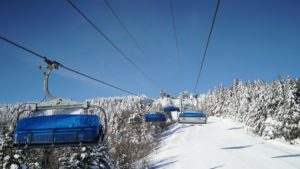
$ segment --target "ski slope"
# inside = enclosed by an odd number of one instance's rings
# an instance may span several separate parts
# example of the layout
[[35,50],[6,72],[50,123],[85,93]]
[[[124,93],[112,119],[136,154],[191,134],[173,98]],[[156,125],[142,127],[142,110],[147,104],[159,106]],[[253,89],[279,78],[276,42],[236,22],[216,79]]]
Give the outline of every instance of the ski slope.
[[161,143],[149,157],[151,165],[150,166],[151,169],[300,169],[300,145],[292,145],[276,140],[263,140],[262,138],[249,135],[241,124],[234,122],[228,119],[224,119],[216,117],[210,117],[207,124],[200,125],[184,124],[177,124],[171,127],[161,135]]

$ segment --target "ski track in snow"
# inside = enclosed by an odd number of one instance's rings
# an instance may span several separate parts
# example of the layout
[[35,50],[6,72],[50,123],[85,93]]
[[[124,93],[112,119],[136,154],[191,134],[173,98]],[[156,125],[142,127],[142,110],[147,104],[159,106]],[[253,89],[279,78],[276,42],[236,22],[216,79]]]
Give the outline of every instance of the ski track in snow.
[[207,124],[200,125],[198,124],[177,124],[171,127],[161,135],[161,143],[153,152],[149,157],[151,164],[150,169],[233,169],[300,169],[300,145],[289,145],[276,140],[263,140],[262,138],[249,135],[243,125],[232,121],[228,119],[224,119],[216,117],[210,117]]

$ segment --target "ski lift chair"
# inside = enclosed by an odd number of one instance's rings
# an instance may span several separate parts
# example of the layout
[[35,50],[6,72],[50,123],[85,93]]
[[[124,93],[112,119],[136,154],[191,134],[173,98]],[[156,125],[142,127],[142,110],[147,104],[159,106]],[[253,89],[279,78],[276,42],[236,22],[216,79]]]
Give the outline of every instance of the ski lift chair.
[[199,112],[183,112],[178,115],[178,123],[195,124],[206,124],[207,122],[208,114],[203,113]]
[[175,111],[179,112],[180,110],[180,108],[175,106],[167,106],[163,108],[163,111],[166,112],[170,112]]
[[[107,131],[107,124],[106,115],[104,115],[104,121],[105,122],[101,123],[101,118],[98,116],[100,112],[104,114],[106,113],[99,107],[91,105],[86,106],[79,104],[72,104],[64,105],[60,104],[55,106],[50,104],[51,102],[47,105],[45,101],[41,104],[31,105],[35,108],[26,115],[33,115],[33,116],[22,118],[20,120],[21,115],[27,111],[24,111],[18,115],[14,135],[14,145],[18,147],[26,146],[27,147],[43,147],[72,146],[80,146],[90,144],[102,144],[106,135]],[[65,111],[71,109],[74,110],[74,108],[78,109],[82,109],[84,114],[71,114],[67,111],[69,113],[64,114]],[[59,109],[64,111],[62,113],[58,114],[45,115],[45,110],[50,111],[48,110],[54,111]],[[93,114],[88,114],[90,109],[99,111],[99,113]],[[38,114],[36,116],[33,114]]]
[[144,117],[145,121],[148,122],[165,122],[167,118],[166,119],[166,115],[160,112],[151,112],[144,115]]
[[[44,88],[45,94],[51,100],[33,104],[30,104],[29,108],[18,113],[15,126],[14,138],[13,142],[15,147],[43,148],[61,146],[65,147],[76,146],[81,146],[87,144],[103,144],[108,129],[107,126],[107,116],[104,110],[100,107],[92,105],[88,102],[84,103],[80,103],[67,99],[57,98],[50,94],[48,90],[48,78],[53,68],[59,69],[57,62],[44,59],[48,64],[46,73],[45,71]],[[99,118],[101,114],[102,118]]]

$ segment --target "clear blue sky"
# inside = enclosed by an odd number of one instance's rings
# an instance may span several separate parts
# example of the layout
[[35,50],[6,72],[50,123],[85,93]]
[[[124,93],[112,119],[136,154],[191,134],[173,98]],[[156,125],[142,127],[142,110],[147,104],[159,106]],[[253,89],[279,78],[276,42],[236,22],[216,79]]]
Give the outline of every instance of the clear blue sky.
[[[109,0],[112,6],[133,35],[145,51],[143,56],[114,17],[109,9],[102,0],[80,1],[72,1],[79,7],[133,60],[163,88],[173,95],[177,94],[181,91],[193,91],[200,63],[216,3],[216,0],[174,0],[175,18],[180,50],[180,67],[177,66],[175,39],[172,24],[169,0]],[[253,80],[258,79],[269,81],[276,79],[278,75],[295,77],[299,77],[300,63],[300,1],[296,0],[222,0],[198,89],[199,93],[204,93],[222,83],[229,86],[236,77],[245,80]],[[41,54],[58,61],[65,65],[135,93],[142,94],[152,97],[158,97],[159,90],[131,65],[101,36],[64,0],[50,0],[46,1],[34,0],[21,1],[9,0],[0,0],[0,31],[1,35],[17,42]],[[11,103],[27,101],[36,101],[43,98],[43,71],[36,67],[44,64],[41,60],[3,41],[0,41],[0,103]],[[117,96],[126,94],[60,69],[51,76],[50,83],[50,89],[55,96],[65,97],[80,101],[90,98],[96,97]]]

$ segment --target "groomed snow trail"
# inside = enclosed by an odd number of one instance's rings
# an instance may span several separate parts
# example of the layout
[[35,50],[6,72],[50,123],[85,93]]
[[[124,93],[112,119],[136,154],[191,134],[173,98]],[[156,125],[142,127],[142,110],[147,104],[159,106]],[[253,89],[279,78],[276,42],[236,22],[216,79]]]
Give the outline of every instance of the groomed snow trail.
[[161,143],[150,156],[151,169],[300,169],[300,145],[291,145],[275,140],[263,140],[262,138],[249,135],[241,124],[233,122],[228,119],[224,119],[216,117],[210,117],[207,124],[200,125],[198,124],[177,124],[171,127],[161,135]]

